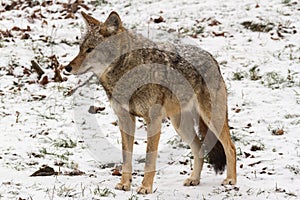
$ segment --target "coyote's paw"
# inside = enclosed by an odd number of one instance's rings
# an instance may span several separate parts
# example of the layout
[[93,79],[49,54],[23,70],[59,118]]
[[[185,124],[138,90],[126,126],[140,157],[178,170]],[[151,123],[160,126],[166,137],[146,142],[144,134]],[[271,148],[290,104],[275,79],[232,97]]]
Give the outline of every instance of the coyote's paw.
[[137,193],[140,194],[148,194],[152,193],[152,188],[151,187],[141,186],[137,189]]
[[115,187],[115,189],[120,190],[129,191],[131,187],[131,186],[130,182],[129,184],[118,183]]
[[200,180],[199,179],[187,178],[184,182],[184,186],[195,186],[200,184]]
[[235,185],[237,181],[235,180],[237,179],[231,178],[226,178],[222,183],[222,185]]

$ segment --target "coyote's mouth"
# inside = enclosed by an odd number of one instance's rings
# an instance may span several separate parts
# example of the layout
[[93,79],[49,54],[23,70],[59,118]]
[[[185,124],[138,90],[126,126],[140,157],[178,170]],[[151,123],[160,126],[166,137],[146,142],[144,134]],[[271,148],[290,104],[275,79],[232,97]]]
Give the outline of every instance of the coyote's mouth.
[[63,70],[63,74],[67,76],[74,75],[81,75],[91,71],[92,67],[89,67],[83,71],[74,71],[68,72],[67,70]]

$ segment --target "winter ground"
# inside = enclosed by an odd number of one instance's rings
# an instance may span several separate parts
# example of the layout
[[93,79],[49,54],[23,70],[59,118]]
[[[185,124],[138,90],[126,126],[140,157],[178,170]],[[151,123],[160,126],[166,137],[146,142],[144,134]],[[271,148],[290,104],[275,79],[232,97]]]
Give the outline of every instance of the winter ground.
[[[235,0],[220,1],[216,0],[191,1],[187,0],[177,1],[158,0],[138,1],[121,1],[88,0],[81,4],[72,0],[70,5],[67,0],[47,1],[32,1],[20,0],[16,1],[0,0],[0,135],[0,199],[31,199],[35,200],[46,199],[220,199],[299,199],[300,193],[300,56],[300,2],[296,0],[249,1]],[[163,41],[170,40],[168,32],[173,32],[172,40],[183,39],[211,52],[219,62],[229,92],[229,116],[232,136],[237,149],[237,161],[238,182],[237,186],[220,186],[225,175],[215,175],[209,165],[205,164],[200,185],[195,187],[184,187],[182,183],[190,171],[190,152],[175,134],[168,121],[163,126],[158,162],[158,170],[154,184],[155,193],[146,196],[137,195],[135,191],[141,182],[145,147],[145,129],[142,121],[138,123],[134,160],[134,178],[131,192],[118,191],[113,189],[120,177],[112,175],[112,171],[121,164],[120,139],[115,116],[110,107],[104,92],[95,79],[91,80],[72,95],[67,94],[88,76],[62,76],[68,79],[63,82],[52,82],[54,74],[49,56],[55,55],[61,64],[66,64],[78,53],[78,44],[84,24],[79,11],[85,11],[103,21],[113,9],[119,13],[126,27]],[[50,166],[61,175],[29,177],[43,165]],[[31,68],[31,60],[38,62],[46,72],[49,82],[38,80],[37,75]],[[90,106],[106,107],[104,111],[94,114],[88,112]],[[155,23],[149,19],[156,19],[161,15],[165,22]],[[81,176],[78,170],[85,173]]]

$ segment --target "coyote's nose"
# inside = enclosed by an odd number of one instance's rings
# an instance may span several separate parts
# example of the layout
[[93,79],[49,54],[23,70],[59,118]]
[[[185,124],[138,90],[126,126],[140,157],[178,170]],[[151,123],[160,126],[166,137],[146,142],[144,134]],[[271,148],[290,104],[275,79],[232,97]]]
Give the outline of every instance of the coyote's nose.
[[72,67],[69,65],[65,67],[65,69],[67,72],[71,72],[72,71]]

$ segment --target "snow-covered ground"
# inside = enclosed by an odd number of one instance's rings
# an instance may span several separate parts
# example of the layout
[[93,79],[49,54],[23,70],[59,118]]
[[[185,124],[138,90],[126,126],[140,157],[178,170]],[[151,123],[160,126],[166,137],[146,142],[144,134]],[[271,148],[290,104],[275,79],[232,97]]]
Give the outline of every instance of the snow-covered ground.
[[[192,0],[171,1],[167,0],[128,1],[122,0],[111,1],[101,0],[70,1],[64,0],[42,1],[18,0],[0,0],[0,173],[0,199],[50,199],[223,199],[299,199],[300,195],[300,18],[300,2],[296,0],[229,0],[225,1],[215,0],[196,1]],[[134,160],[134,175],[132,191],[128,192],[113,190],[120,177],[112,175],[112,169],[118,168],[121,164],[120,137],[116,123],[116,118],[111,109],[104,92],[96,79],[90,79],[87,84],[79,88],[73,95],[69,95],[70,91],[88,78],[88,76],[63,76],[69,80],[62,82],[51,81],[54,75],[49,57],[55,55],[61,64],[67,64],[78,53],[78,46],[84,27],[80,11],[84,11],[103,21],[113,9],[119,13],[126,27],[137,31],[161,41],[183,39],[211,52],[218,61],[228,88],[229,98],[229,116],[232,136],[237,149],[238,184],[234,186],[220,186],[225,174],[216,176],[207,163],[204,167],[200,185],[195,187],[184,187],[183,182],[190,171],[190,152],[177,136],[167,120],[163,125],[162,136],[159,149],[158,170],[154,184],[154,193],[150,195],[137,195],[135,191],[141,182],[143,173],[145,145],[145,128],[143,122],[138,121]],[[40,84],[36,74],[31,68],[31,60],[38,62],[44,69],[49,80],[48,84]],[[30,177],[43,165],[47,165],[62,174],[56,176],[44,176]],[[90,106],[106,107],[103,111],[96,114],[88,113]],[[85,172],[83,175],[69,176],[73,172]],[[160,23],[153,23],[161,16],[165,21]]]

